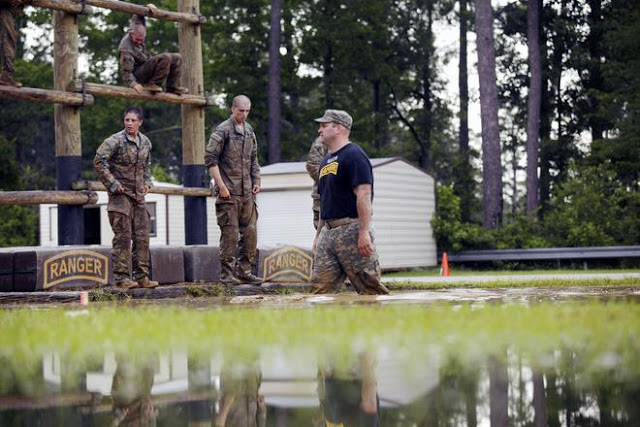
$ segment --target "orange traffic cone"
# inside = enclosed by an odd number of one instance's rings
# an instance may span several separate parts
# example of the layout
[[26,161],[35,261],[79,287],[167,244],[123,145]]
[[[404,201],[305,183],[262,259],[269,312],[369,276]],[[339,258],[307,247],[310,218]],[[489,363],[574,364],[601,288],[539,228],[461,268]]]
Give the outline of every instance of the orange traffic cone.
[[440,275],[446,277],[450,276],[450,273],[448,261],[448,257],[446,252],[444,252],[442,258],[441,264]]

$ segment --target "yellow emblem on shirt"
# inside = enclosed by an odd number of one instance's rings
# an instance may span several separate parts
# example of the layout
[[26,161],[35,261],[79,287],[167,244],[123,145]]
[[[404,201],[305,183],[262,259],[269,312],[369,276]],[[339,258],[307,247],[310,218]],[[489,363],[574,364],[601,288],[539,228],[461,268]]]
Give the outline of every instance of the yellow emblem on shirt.
[[319,175],[319,179],[326,175],[330,174],[337,175],[338,169],[338,162],[331,162],[323,167],[320,171]]

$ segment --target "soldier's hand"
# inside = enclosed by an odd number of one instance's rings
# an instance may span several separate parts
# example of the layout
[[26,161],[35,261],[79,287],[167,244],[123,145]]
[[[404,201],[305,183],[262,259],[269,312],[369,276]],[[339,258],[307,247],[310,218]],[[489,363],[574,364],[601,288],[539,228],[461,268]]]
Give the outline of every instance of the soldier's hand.
[[219,192],[219,196],[223,199],[229,199],[230,197],[230,193],[227,187],[224,184],[220,187]]
[[144,89],[144,88],[140,83],[136,83],[132,88],[138,93],[140,94],[143,93]]
[[143,195],[146,195],[149,191],[151,188],[150,186],[146,185],[145,185],[143,189]]
[[123,194],[125,191],[124,187],[121,185],[113,192],[116,194]]
[[359,232],[358,245],[358,249],[360,254],[364,257],[370,257],[373,253],[373,246],[370,235],[367,229]]
[[260,191],[260,185],[256,184],[254,184],[252,188],[252,193],[255,194],[259,193]]
[[149,10],[149,12],[152,16],[157,10],[157,9],[155,5],[150,3],[146,5]]

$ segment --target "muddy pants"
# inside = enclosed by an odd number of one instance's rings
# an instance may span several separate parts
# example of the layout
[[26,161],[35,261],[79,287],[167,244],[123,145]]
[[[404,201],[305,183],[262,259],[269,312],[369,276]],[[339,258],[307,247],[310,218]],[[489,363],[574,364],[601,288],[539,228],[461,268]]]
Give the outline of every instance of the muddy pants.
[[14,60],[18,33],[15,26],[15,14],[11,9],[7,2],[0,1],[0,64],[1,68],[0,71],[5,72],[9,75],[12,75],[14,70]]
[[257,237],[257,231],[256,224],[258,217],[257,207],[253,196],[246,197],[232,196],[229,200],[217,199],[216,204],[216,212],[217,222],[221,230],[220,245],[220,279],[224,280],[235,276],[237,270],[245,274],[250,274],[256,257]]
[[[370,257],[362,257],[358,251],[358,222],[353,222],[330,229],[326,225],[321,232],[314,257],[314,264],[311,291],[317,294],[336,292],[347,276],[352,285],[359,294],[389,294],[388,290],[381,282],[381,273],[378,260],[377,251]],[[372,242],[373,242],[373,235],[370,230]]]
[[149,214],[145,203],[137,203],[130,198],[126,198],[129,202],[129,214],[119,212],[109,211],[109,219],[114,235],[113,239],[112,260],[115,283],[120,283],[131,278],[130,273],[130,267],[133,260],[133,280],[138,281],[149,277],[150,269],[150,261],[149,238],[151,224]]
[[168,89],[178,87],[180,82],[181,55],[177,53],[163,53],[149,58],[144,64],[136,68],[133,73],[139,83],[144,84],[153,84],[161,86],[166,78],[166,86]]

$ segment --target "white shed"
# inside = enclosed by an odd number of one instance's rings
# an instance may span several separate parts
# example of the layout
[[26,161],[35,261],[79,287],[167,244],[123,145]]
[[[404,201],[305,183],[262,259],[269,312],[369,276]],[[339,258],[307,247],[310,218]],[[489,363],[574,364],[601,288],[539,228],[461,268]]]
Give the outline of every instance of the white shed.
[[[373,225],[382,269],[396,269],[433,266],[437,265],[436,245],[430,223],[435,213],[435,185],[433,177],[400,157],[372,159],[374,182]],[[257,198],[259,215],[258,224],[258,246],[265,249],[286,246],[311,247],[315,231],[312,224],[311,197],[312,180],[307,174],[304,162],[288,162],[261,167],[262,189]],[[185,245],[184,220],[184,205],[182,197],[156,194],[148,194],[147,200],[153,223],[151,246],[181,246]],[[107,192],[98,192],[98,204],[85,207],[85,244],[95,244],[110,245],[113,236],[106,211]],[[57,246],[57,205],[40,205],[40,246]],[[216,221],[214,199],[207,198],[208,244],[218,246],[220,234]],[[173,186],[166,183],[155,183],[164,186]]]

